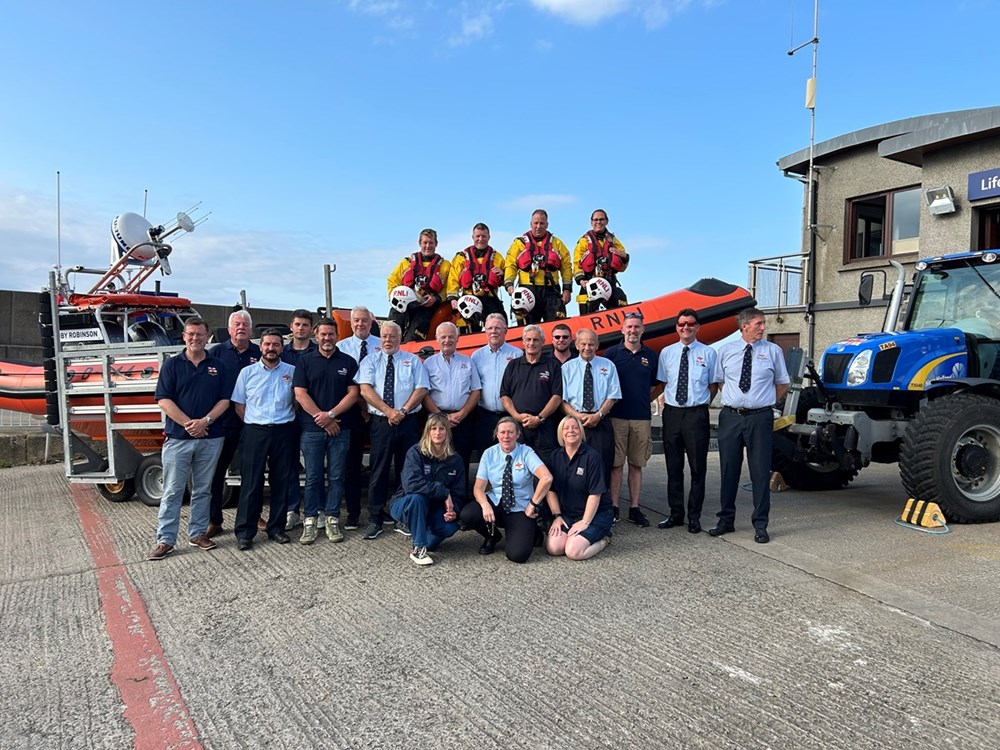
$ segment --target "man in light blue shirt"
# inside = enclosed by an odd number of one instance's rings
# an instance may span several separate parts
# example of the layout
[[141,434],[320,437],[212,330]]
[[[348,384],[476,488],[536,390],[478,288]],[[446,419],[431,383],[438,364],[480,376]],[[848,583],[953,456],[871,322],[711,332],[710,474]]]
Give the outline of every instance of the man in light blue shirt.
[[381,327],[381,350],[365,358],[356,377],[371,418],[370,462],[371,470],[368,499],[369,520],[362,537],[371,540],[380,536],[386,515],[385,508],[388,497],[400,484],[400,477],[406,453],[419,439],[418,413],[429,384],[426,370],[418,355],[399,349],[402,333],[399,324],[386,320]]
[[566,414],[577,417],[585,428],[586,442],[600,454],[604,470],[605,486],[610,486],[610,476],[613,466],[615,449],[614,432],[608,414],[621,395],[621,390],[618,371],[613,362],[596,354],[598,346],[598,336],[592,329],[584,328],[577,331],[575,342],[579,356],[568,360],[562,365],[563,391],[562,409]]
[[469,356],[457,353],[458,329],[452,322],[444,322],[438,325],[435,336],[441,350],[424,361],[430,387],[422,405],[431,413],[445,413],[451,426],[453,447],[462,458],[468,473],[474,438],[474,413],[481,396],[481,381],[475,365]]
[[290,541],[285,531],[288,485],[293,480],[291,450],[294,440],[295,403],[292,382],[295,367],[281,360],[284,341],[279,330],[269,329],[262,334],[260,360],[239,371],[231,400],[243,424],[240,445],[241,483],[235,530],[239,550],[248,550],[252,548],[262,510],[265,464],[269,469],[271,494],[269,518],[266,529],[269,538],[283,545]]
[[488,338],[488,344],[472,354],[471,358],[478,372],[482,388],[481,396],[475,416],[475,449],[481,452],[495,442],[493,435],[498,420],[507,413],[500,401],[500,386],[507,363],[524,355],[521,349],[506,342],[507,322],[503,315],[495,313],[487,316],[484,329]]
[[721,477],[721,508],[718,514],[718,524],[708,532],[714,537],[734,531],[735,501],[741,475],[744,449],[746,450],[752,484],[754,508],[752,519],[755,530],[754,542],[767,543],[770,539],[767,529],[770,503],[770,474],[774,405],[785,396],[790,381],[780,347],[764,339],[765,316],[759,309],[751,308],[738,313],[737,320],[742,335],[739,340],[724,345],[719,349],[713,381],[721,385],[723,407],[720,414],[718,435]]
[[663,349],[659,356],[657,378],[662,385],[664,400],[662,431],[667,477],[668,517],[658,523],[658,528],[665,529],[683,525],[685,521],[684,486],[684,461],[686,455],[691,474],[691,482],[687,505],[687,521],[689,533],[701,533],[700,518],[704,501],[708,451],[710,438],[709,406],[719,387],[713,382],[717,356],[715,350],[696,340],[700,326],[696,310],[686,308],[678,312],[676,325],[679,341]]

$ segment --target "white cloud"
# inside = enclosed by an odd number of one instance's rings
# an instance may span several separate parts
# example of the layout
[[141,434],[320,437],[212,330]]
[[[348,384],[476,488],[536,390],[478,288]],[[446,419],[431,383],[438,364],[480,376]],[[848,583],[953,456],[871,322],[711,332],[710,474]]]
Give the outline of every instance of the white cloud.
[[464,9],[461,14],[460,27],[459,32],[450,37],[449,45],[454,47],[472,44],[492,35],[494,28],[494,23],[492,14],[489,9],[483,9],[474,14],[470,14]]
[[530,0],[531,4],[540,9],[578,24],[589,25],[618,14],[627,9],[631,4],[630,0]]
[[574,204],[577,200],[577,196],[562,194],[533,194],[514,198],[502,204],[503,208],[514,210],[533,210],[537,208],[542,208],[547,209],[553,206],[562,206]]

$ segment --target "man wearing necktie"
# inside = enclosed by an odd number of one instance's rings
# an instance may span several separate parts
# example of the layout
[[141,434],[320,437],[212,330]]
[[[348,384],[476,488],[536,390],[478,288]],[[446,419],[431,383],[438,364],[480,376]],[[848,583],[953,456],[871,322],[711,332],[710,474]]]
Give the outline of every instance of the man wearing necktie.
[[576,417],[584,427],[586,443],[600,454],[604,470],[605,485],[610,487],[610,476],[614,461],[615,447],[614,433],[608,416],[621,394],[618,371],[613,362],[597,355],[598,339],[596,332],[585,328],[576,333],[576,345],[579,356],[562,365],[563,389],[563,411],[568,415]]
[[387,320],[381,327],[381,350],[367,356],[361,364],[357,378],[371,418],[370,459],[371,470],[368,499],[369,521],[365,528],[363,538],[374,539],[381,534],[387,499],[400,483],[400,477],[406,453],[410,447],[418,442],[419,432],[416,414],[419,410],[429,385],[426,370],[417,354],[399,350],[402,334],[399,324]]
[[714,537],[734,531],[735,503],[742,471],[743,455],[745,448],[751,477],[754,508],[752,519],[756,543],[767,543],[770,539],[767,529],[770,503],[769,484],[772,446],[773,406],[785,396],[790,381],[780,347],[764,339],[765,316],[759,309],[752,308],[739,312],[737,320],[741,333],[741,339],[720,346],[713,379],[721,387],[723,406],[719,419],[718,435],[721,477],[721,508],[718,514],[718,524],[708,532]]
[[[359,399],[355,411],[345,471],[345,501],[348,515],[343,529],[350,530],[358,529],[360,524],[361,494],[363,471],[363,461],[364,447],[370,437],[370,417],[363,399]],[[373,315],[367,307],[355,305],[350,314],[352,335],[338,343],[338,349],[353,358],[359,367],[367,357],[381,349],[380,337],[372,334]]]
[[699,322],[696,311],[686,308],[678,312],[676,325],[679,341],[662,350],[659,356],[657,378],[662,384],[664,400],[662,431],[667,477],[667,495],[669,515],[657,525],[665,530],[685,523],[684,482],[684,463],[686,455],[691,476],[687,507],[687,521],[689,533],[701,532],[700,517],[704,501],[708,451],[710,438],[709,405],[719,389],[713,380],[717,355],[715,350],[697,340]]

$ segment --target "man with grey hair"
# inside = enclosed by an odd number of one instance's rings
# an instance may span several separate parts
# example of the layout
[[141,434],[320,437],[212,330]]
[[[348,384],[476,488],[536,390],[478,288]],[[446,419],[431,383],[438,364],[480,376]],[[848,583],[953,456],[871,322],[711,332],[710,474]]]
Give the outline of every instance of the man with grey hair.
[[371,418],[371,432],[370,457],[371,473],[368,498],[368,521],[362,538],[371,540],[379,537],[387,514],[385,508],[387,499],[400,483],[400,477],[406,453],[419,440],[419,428],[417,416],[429,385],[425,368],[417,354],[399,350],[402,334],[399,325],[387,320],[381,327],[381,350],[367,357],[362,364],[356,377]]
[[467,472],[474,443],[473,415],[481,395],[481,384],[478,372],[470,357],[456,352],[459,333],[456,325],[450,322],[443,322],[437,327],[436,336],[441,351],[424,360],[424,366],[427,371],[429,387],[423,403],[425,409],[430,413],[442,413],[446,415],[452,430],[452,437],[455,450],[463,458]]
[[[214,345],[209,349],[209,355],[222,361],[228,378],[228,389],[231,394],[241,370],[259,361],[262,355],[259,346],[251,341],[253,323],[249,311],[240,309],[231,313],[228,319],[228,340]],[[210,515],[210,522],[206,533],[211,538],[223,532],[223,510],[226,475],[236,453],[242,436],[243,422],[234,405],[230,405],[221,420],[224,432],[224,441],[212,481]]]
[[773,434],[773,406],[786,395],[790,381],[781,347],[764,339],[765,319],[764,313],[755,307],[739,312],[737,319],[742,338],[719,347],[712,382],[720,385],[723,406],[719,416],[718,438],[721,480],[720,508],[717,525],[708,532],[714,537],[735,531],[736,500],[742,469],[744,449],[747,455],[753,494],[752,522],[755,530],[754,542],[769,543],[770,473]]
[[506,337],[508,329],[506,316],[498,313],[487,315],[484,326],[487,337],[487,344],[473,353],[471,358],[477,370],[482,388],[480,400],[476,413],[475,424],[475,449],[481,452],[494,443],[494,432],[498,421],[506,412],[499,396],[501,382],[505,370],[509,362],[522,356],[522,350],[506,342]]
[[[347,510],[347,516],[344,528],[348,530],[358,529],[360,524],[361,490],[363,483],[363,462],[364,446],[368,443],[370,435],[370,419],[364,400],[360,398],[354,408],[353,425],[350,435],[350,443],[345,470],[345,502]],[[338,343],[338,349],[353,358],[359,367],[369,355],[381,351],[381,342],[378,336],[372,333],[374,316],[366,306],[356,306],[351,310],[350,317],[352,335]]]
[[542,355],[544,332],[539,326],[531,324],[524,327],[522,334],[524,356],[513,360],[508,363],[501,382],[500,399],[507,413],[522,425],[522,442],[534,448],[544,462],[557,446],[555,416],[562,403],[563,384],[560,363],[554,358]]

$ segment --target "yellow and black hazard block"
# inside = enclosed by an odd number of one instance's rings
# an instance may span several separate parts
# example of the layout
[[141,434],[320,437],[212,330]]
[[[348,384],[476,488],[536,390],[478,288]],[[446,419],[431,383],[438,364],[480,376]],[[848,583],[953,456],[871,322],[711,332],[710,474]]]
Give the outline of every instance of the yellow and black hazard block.
[[896,522],[901,525],[930,533],[947,533],[948,529],[944,515],[937,503],[909,498],[901,516]]

